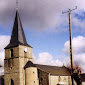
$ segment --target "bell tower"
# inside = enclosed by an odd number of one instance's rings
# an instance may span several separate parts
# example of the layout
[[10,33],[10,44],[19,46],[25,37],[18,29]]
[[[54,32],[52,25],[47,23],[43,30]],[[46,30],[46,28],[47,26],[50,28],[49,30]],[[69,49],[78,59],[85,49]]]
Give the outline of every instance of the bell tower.
[[25,74],[24,67],[28,60],[32,62],[33,62],[32,53],[32,47],[28,44],[27,43],[23,29],[19,15],[18,10],[17,8],[16,13],[14,24],[12,33],[11,37],[10,42],[5,48],[5,52],[4,67],[4,81],[5,85],[12,85],[13,82],[13,85],[25,85]]

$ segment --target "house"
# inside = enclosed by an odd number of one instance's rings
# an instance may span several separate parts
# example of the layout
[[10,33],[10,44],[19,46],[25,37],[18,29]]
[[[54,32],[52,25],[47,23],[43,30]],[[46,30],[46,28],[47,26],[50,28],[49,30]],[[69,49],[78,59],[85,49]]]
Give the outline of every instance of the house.
[[81,85],[85,85],[85,73],[81,73],[83,74],[80,74]]

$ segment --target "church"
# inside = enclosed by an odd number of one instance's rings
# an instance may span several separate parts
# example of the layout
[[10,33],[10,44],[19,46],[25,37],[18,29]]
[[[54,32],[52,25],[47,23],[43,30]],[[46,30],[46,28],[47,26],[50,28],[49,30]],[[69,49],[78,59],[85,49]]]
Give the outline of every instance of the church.
[[[16,13],[14,23],[13,29],[11,37],[10,42],[5,48],[5,52],[4,67],[4,85],[72,85],[71,76],[71,75],[68,69],[64,66],[61,67],[55,66],[44,65],[36,64],[33,63],[32,48],[27,42],[25,36],[22,24],[20,18],[18,10],[16,10]],[[76,85],[76,83],[74,80],[75,85]]]

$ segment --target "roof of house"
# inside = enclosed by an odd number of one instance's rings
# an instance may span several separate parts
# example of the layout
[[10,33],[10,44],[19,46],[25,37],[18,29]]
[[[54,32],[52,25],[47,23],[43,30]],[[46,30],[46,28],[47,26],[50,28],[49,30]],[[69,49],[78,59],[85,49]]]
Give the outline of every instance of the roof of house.
[[35,64],[34,64],[30,61],[28,61],[24,67],[24,69],[31,67],[36,67]]
[[30,61],[28,61],[25,66],[24,69],[31,67],[37,67],[39,69],[51,74],[52,75],[65,76],[70,76],[70,72],[69,71],[66,67],[62,66],[64,67],[52,66],[46,65],[34,64]]
[[22,45],[26,46],[31,47],[31,46],[27,44],[27,43],[23,29],[21,21],[19,15],[18,10],[16,10],[16,14],[14,24],[12,33],[10,43],[4,48],[6,49],[20,45]]
[[81,74],[80,73],[80,78],[82,82],[85,82],[85,73]]
[[44,65],[36,64],[35,63],[36,67],[49,73],[52,75],[67,76],[70,76],[70,73],[66,67],[62,66],[63,67],[54,66]]

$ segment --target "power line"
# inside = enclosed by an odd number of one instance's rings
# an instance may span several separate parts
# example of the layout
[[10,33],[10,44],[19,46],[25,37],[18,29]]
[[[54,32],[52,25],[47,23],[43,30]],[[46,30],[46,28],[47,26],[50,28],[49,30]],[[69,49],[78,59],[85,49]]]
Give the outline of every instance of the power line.
[[69,10],[65,12],[61,12],[64,14],[67,13],[72,13],[70,12],[77,9],[77,5],[74,9],[69,9]]

